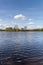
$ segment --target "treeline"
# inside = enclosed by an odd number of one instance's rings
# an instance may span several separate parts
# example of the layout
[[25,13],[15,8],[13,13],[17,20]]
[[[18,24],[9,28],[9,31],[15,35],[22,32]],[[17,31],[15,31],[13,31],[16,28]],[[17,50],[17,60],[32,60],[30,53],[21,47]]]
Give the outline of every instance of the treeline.
[[4,30],[6,31],[43,31],[43,28],[39,29],[41,28],[35,29],[29,29],[23,28],[19,29],[21,28],[15,28],[9,27]]
[[9,27],[4,30],[6,31],[16,31],[14,32],[19,31],[28,31],[23,28],[19,29],[21,28],[15,28]]
[[22,31],[20,32],[25,31],[43,31],[43,28],[39,29],[41,28],[35,29],[33,29],[29,30],[31,29],[27,29],[21,28],[22,29],[18,28],[7,27],[6,29],[0,29],[0,31],[6,31],[11,32],[15,32]]

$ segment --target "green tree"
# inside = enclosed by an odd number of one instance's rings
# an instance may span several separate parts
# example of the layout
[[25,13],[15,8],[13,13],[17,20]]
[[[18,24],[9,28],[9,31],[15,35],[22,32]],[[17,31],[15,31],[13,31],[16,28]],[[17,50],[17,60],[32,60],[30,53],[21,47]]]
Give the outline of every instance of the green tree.
[[13,28],[12,27],[8,27],[4,30],[9,31],[13,31]]

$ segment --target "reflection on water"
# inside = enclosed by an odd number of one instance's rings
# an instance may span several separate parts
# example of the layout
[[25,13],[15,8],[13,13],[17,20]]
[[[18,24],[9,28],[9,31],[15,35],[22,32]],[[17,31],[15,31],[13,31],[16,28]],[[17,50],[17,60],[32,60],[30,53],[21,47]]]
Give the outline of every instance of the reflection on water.
[[0,65],[43,65],[43,32],[0,32]]

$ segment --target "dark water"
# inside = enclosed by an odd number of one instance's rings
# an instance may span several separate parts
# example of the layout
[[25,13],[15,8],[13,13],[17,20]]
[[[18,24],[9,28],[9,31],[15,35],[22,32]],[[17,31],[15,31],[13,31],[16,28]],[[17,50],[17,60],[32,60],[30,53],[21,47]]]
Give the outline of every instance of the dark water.
[[0,32],[0,65],[43,65],[43,32]]

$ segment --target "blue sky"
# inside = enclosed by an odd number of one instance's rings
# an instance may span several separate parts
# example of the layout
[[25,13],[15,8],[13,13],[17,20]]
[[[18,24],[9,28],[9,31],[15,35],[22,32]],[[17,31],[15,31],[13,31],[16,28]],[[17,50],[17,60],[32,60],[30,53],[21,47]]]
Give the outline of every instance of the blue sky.
[[13,25],[18,24],[20,26],[24,26],[29,24],[30,23],[34,24],[34,25],[39,27],[43,27],[43,0],[0,0],[0,24],[1,28],[3,25],[8,26],[15,26]]

